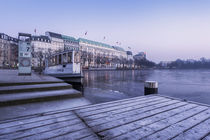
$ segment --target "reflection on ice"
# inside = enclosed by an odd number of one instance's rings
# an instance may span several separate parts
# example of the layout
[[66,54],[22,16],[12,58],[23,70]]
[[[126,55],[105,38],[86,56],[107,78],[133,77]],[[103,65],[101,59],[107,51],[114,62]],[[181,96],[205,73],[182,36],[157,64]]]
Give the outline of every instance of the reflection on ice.
[[176,97],[178,98],[195,101],[207,104],[210,104],[210,98],[209,94],[210,88],[210,74],[209,76],[210,70],[204,70],[133,70],[129,70],[125,71],[121,70],[115,71],[84,71],[84,95],[93,102],[95,103],[108,101],[126,98],[140,96],[144,95],[144,81],[151,80],[158,81],[159,85],[159,94]]

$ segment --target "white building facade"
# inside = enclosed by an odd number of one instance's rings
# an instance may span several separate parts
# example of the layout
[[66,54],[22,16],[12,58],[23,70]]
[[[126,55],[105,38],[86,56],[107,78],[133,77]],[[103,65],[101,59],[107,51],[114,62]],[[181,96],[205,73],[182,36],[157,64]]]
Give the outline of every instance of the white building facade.
[[121,48],[117,46],[111,46],[107,44],[89,40],[81,38],[79,38],[78,41],[79,41],[80,49],[82,53],[82,66],[85,67],[116,67],[120,64],[120,60],[128,58],[127,57],[127,53]]
[[83,68],[96,67],[110,67],[114,68],[123,66],[128,57],[127,52],[122,49],[122,48],[117,46],[113,46],[103,43],[89,40],[82,38],[76,39],[73,37],[60,34],[51,32],[46,32],[45,35],[37,36],[32,36],[31,42],[32,48],[32,57],[33,55],[32,62],[32,66],[35,67],[44,66],[43,59],[46,57],[56,52],[60,52],[66,50],[78,50],[80,51],[81,59],[81,64]]
[[59,51],[59,50],[63,51],[64,49],[64,40],[62,39],[62,35],[57,33],[50,32],[46,32],[45,35],[48,36],[51,41],[51,46],[52,50],[54,50]]
[[54,52],[56,50],[52,47],[51,42],[51,41],[48,36],[44,36],[43,35],[39,36],[32,36],[31,39],[32,56],[32,63],[31,61],[32,67],[36,67],[43,66],[44,58],[49,55],[49,54]]

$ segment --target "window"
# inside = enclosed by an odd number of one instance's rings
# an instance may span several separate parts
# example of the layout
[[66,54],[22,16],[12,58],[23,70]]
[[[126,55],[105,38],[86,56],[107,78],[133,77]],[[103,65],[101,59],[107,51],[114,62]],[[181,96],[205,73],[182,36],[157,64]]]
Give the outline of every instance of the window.
[[60,53],[59,56],[59,64],[62,64],[62,57]]
[[79,63],[80,61],[80,53],[79,52],[75,52],[74,57],[74,61],[75,63]]
[[58,58],[57,60],[58,56],[56,54],[55,59],[55,63],[57,66],[58,62]]
[[72,63],[72,52],[69,52],[68,55],[68,63]]
[[63,56],[63,64],[64,64],[68,63],[67,57],[67,53],[64,53]]

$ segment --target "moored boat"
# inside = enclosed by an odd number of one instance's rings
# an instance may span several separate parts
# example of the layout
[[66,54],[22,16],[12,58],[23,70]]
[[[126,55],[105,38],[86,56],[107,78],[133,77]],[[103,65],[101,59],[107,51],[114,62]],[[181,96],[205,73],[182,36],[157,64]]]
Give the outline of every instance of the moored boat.
[[83,84],[81,65],[80,60],[81,56],[79,51],[77,50],[66,50],[64,51],[55,53],[49,56],[45,59],[45,67],[44,74],[53,76],[61,79],[73,85],[73,87],[77,89],[82,90]]

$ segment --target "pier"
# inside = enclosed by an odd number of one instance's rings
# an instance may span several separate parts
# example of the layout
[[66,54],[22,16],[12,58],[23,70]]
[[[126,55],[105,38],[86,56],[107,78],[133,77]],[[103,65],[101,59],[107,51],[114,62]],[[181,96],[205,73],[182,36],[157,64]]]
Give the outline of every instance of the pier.
[[30,139],[28,140],[37,139],[84,139],[88,140],[101,139],[106,139],[119,140],[123,139],[164,140],[200,140],[198,139],[206,140],[210,140],[210,108],[208,105],[196,103],[158,95],[149,95],[147,96],[143,96],[132,98],[115,101],[92,105],[87,105],[80,107],[58,110],[27,115],[10,119],[2,120],[0,122],[0,139]]

